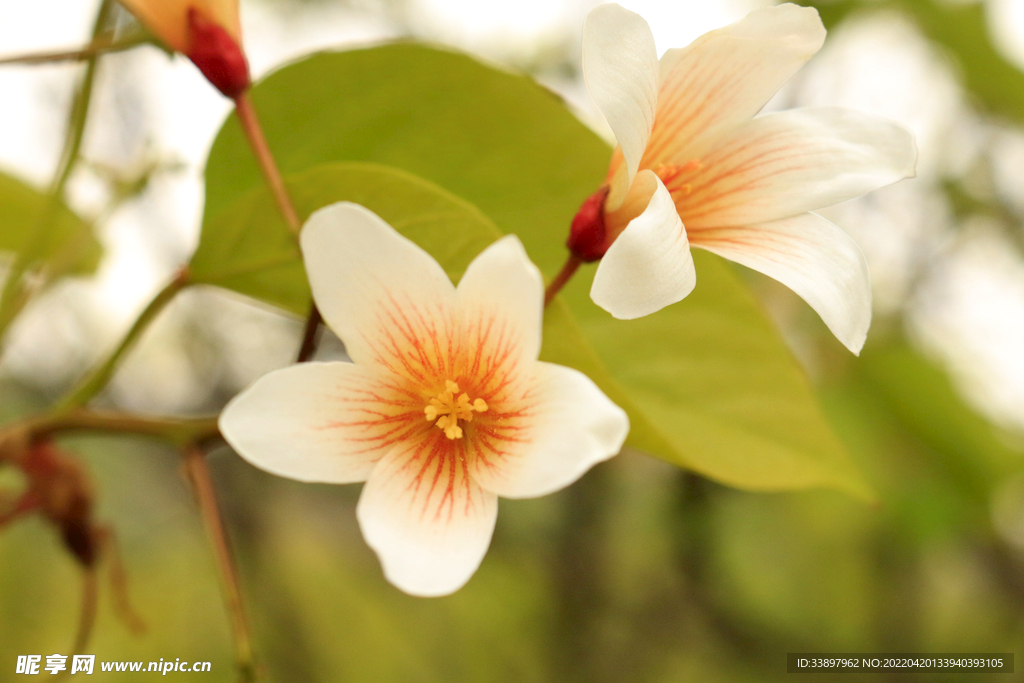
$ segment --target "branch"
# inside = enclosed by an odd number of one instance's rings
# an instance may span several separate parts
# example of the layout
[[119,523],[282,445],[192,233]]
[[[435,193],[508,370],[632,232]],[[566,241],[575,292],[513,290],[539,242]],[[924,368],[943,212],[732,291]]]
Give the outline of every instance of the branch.
[[223,598],[230,618],[236,651],[236,662],[243,682],[256,681],[256,672],[249,628],[245,613],[238,574],[217,502],[215,491],[204,452],[196,446],[185,446],[184,451],[185,467],[203,518],[205,528],[217,561]]
[[115,41],[105,40],[95,40],[84,48],[67,51],[33,53],[0,58],[0,65],[25,65],[46,64],[67,61],[81,61],[94,58],[104,54],[108,54],[128,50],[141,45],[152,43],[152,39],[144,35],[140,35],[126,40]]
[[183,267],[178,271],[173,279],[159,292],[138,317],[117,348],[70,392],[54,406],[54,412],[61,412],[84,405],[96,395],[109,381],[124,354],[132,347],[140,335],[174,297],[183,289],[190,284],[188,269]]
[[112,411],[101,411],[85,409],[73,409],[62,412],[40,415],[9,424],[0,430],[0,446],[12,438],[23,439],[29,442],[44,436],[68,432],[83,431],[136,434],[161,438],[177,446],[183,447],[189,444],[206,444],[220,437],[216,416],[197,418],[179,418],[141,415]]

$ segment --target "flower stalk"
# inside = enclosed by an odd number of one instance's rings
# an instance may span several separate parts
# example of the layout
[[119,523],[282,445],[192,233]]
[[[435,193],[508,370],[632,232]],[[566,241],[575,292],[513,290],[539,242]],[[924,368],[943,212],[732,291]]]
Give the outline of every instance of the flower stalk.
[[183,450],[185,469],[202,516],[207,535],[217,562],[222,593],[230,619],[235,646],[236,663],[240,676],[240,681],[247,682],[255,681],[257,677],[249,627],[242,598],[239,577],[217,500],[205,453],[196,445],[188,445]]
[[547,307],[558,293],[576,272],[582,261],[575,253],[570,253],[570,255],[560,271],[547,287],[545,291],[544,306]]
[[306,321],[303,338],[296,361],[298,363],[302,363],[311,359],[316,350],[319,340],[322,317],[314,302]]
[[290,231],[297,237],[302,226],[292,203],[264,135],[257,114],[246,91],[234,98],[237,114],[244,133],[276,203]]
[[132,434],[156,437],[180,447],[192,444],[201,445],[220,438],[216,417],[180,418],[157,416],[144,416],[131,413],[78,408],[56,413],[38,415],[6,425],[0,432],[0,458],[4,458],[6,446],[13,441],[25,443],[50,435],[81,431]]
[[188,268],[183,267],[177,271],[174,277],[150,302],[135,321],[118,346],[114,351],[70,392],[54,406],[54,412],[60,412],[85,405],[90,400],[106,386],[126,352],[133,347],[140,335],[178,293],[190,284]]

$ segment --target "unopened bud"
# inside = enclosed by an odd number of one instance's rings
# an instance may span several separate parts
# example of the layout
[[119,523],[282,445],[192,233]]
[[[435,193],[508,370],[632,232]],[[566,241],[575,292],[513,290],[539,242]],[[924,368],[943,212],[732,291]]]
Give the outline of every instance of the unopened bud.
[[601,259],[610,245],[607,241],[607,232],[605,223],[604,204],[610,189],[606,185],[585,200],[573,220],[571,225],[569,237],[566,244],[572,254],[584,262],[592,262]]
[[206,19],[193,6],[188,9],[188,19],[189,45],[187,55],[205,76],[221,93],[230,98],[234,98],[243,93],[251,85],[247,61],[239,43],[220,25]]

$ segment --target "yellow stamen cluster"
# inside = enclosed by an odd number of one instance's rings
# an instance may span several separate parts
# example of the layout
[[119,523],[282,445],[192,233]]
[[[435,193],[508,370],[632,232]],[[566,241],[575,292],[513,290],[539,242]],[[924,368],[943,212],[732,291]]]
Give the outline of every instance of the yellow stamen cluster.
[[432,422],[436,420],[436,426],[444,430],[446,437],[453,440],[463,437],[463,429],[457,424],[460,419],[466,422],[472,421],[474,411],[482,413],[488,410],[486,402],[480,398],[471,401],[467,393],[463,393],[456,398],[459,391],[457,383],[446,379],[446,389],[430,400],[429,404],[423,409],[427,420]]
[[693,159],[681,165],[664,164],[658,167],[655,172],[673,195],[680,195],[685,196],[691,193],[692,187],[690,183],[684,183],[680,182],[684,176],[693,174],[699,171],[703,168],[702,162],[698,159]]

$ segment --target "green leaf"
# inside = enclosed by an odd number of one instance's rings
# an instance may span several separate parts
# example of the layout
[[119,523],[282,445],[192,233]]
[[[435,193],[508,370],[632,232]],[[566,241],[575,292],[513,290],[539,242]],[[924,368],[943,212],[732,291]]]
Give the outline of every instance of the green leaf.
[[746,287],[740,283],[729,264],[706,251],[693,252],[698,275],[696,290],[682,302],[635,321],[616,320],[589,301],[590,273],[582,274],[565,292],[587,338],[663,440],[671,444],[674,461],[724,483],[748,489],[771,490],[824,486],[841,488],[866,498],[870,493],[844,449],[824,419],[808,381]]
[[[610,155],[609,147],[568,112],[563,102],[528,78],[483,65],[466,56],[409,43],[348,52],[316,55],[281,69],[253,88],[251,96],[276,159],[284,173],[297,173],[327,161],[369,161],[397,167],[433,182],[478,207],[503,232],[517,233],[542,271],[553,275],[567,256],[563,241],[579,204],[602,183]],[[545,358],[583,369],[632,416],[630,445],[735,486],[756,489],[783,489],[828,486],[863,494],[864,486],[822,417],[800,368],[730,267],[709,256],[699,257],[697,293],[647,320],[617,322],[591,304],[587,294],[593,268],[581,269],[565,297],[573,316],[557,307],[549,311]],[[262,183],[236,119],[231,117],[215,140],[207,167],[206,228],[239,210],[229,204]],[[259,297],[298,310],[295,292],[274,299],[287,269],[283,264],[262,279]],[[237,249],[246,254],[244,246],[224,246],[205,268]],[[238,224],[272,210],[267,201]]]
[[[455,282],[474,257],[502,234],[491,221],[476,208],[439,187],[403,171],[374,164],[358,163],[335,163],[316,166],[303,173],[287,177],[286,184],[298,214],[304,220],[318,208],[340,201],[351,201],[367,207],[434,256]],[[259,186],[203,227],[199,245],[190,265],[190,277],[193,282],[217,285],[272,304],[302,316],[309,312],[311,297],[297,242],[289,232],[269,193]]]
[[[56,223],[46,243],[40,245],[32,263],[45,265],[44,276],[50,281],[66,275],[86,275],[94,272],[102,254],[102,247],[95,238],[91,226],[67,208],[61,203],[57,210]],[[15,253],[25,247],[29,237],[36,228],[39,217],[49,199],[45,195],[19,180],[0,172],[0,251]]]
[[[564,261],[567,227],[580,203],[598,186],[605,174],[610,153],[608,147],[569,113],[560,99],[525,76],[497,70],[463,55],[413,44],[404,43],[348,52],[319,54],[278,70],[253,88],[250,95],[282,174],[299,173],[317,164],[338,161],[367,161],[400,168],[430,181],[471,202],[506,232],[518,233],[542,272],[552,272]],[[231,116],[216,138],[207,165],[205,222],[210,220],[230,203],[263,182],[236,117]]]

